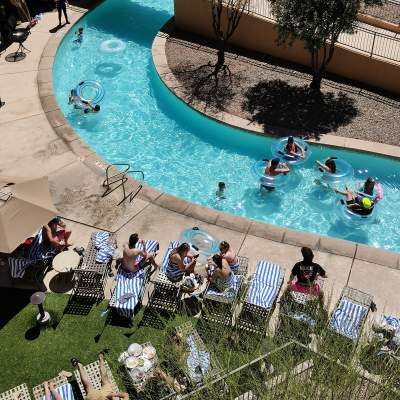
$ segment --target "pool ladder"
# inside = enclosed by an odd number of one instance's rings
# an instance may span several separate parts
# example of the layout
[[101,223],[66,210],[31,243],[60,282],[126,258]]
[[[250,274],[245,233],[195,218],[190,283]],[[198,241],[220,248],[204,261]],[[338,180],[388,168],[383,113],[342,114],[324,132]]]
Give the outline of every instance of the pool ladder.
[[[115,163],[107,166],[105,173],[105,179],[102,185],[105,189],[102,197],[106,196],[122,186],[123,192],[123,199],[117,204],[118,206],[124,202],[129,197],[129,202],[133,202],[132,201],[140,191],[143,186],[140,182],[130,191],[126,190],[125,184],[128,180],[128,174],[134,174],[132,173],[140,174],[143,182],[144,180],[144,175],[143,171],[139,170],[132,170],[130,164],[124,163]],[[123,167],[122,171],[115,167]]]

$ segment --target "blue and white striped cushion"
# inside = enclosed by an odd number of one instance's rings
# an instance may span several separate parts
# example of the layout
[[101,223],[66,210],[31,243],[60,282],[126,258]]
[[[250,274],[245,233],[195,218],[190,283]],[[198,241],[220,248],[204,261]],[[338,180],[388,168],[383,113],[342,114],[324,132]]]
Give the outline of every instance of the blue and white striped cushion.
[[115,250],[114,247],[110,246],[106,244],[104,244],[97,250],[96,257],[96,262],[104,264],[105,263],[113,256]]
[[267,285],[255,278],[251,283],[247,297],[247,302],[264,308],[271,308],[276,298],[279,291],[279,286],[273,286]]
[[179,241],[171,241],[165,254],[163,259],[161,268],[161,272],[166,273],[167,268],[169,260],[169,256],[174,248],[176,248],[180,245]]
[[396,330],[400,329],[400,318],[394,316],[388,315],[384,315],[383,317],[383,321],[385,322],[391,327]]
[[[146,240],[146,251],[147,253],[151,253],[159,250],[159,243],[158,241],[150,240]],[[136,246],[134,246],[138,249],[143,250],[144,248],[144,246],[141,242],[137,242]],[[139,256],[137,259],[138,263],[139,262],[141,261],[143,257]]]
[[[117,282],[113,297],[115,301],[114,304],[114,308],[116,309],[117,313],[127,318],[133,319],[134,315],[134,310],[137,305],[141,299],[143,293],[144,287],[144,281],[145,275],[144,270],[140,270],[134,273],[128,272],[122,270],[118,272],[116,279]],[[129,296],[126,301],[120,302],[119,299],[125,295]]]
[[353,302],[344,298],[340,302],[334,311],[330,320],[330,327],[335,331],[341,335],[353,340],[357,340],[360,334],[362,323],[368,313],[369,308]]
[[95,235],[95,247],[98,248],[99,248],[106,244],[111,234],[110,232],[102,231],[98,231]]
[[282,271],[282,269],[279,265],[271,263],[267,261],[258,261],[255,274],[255,279],[260,281],[271,286],[279,286],[280,279]]
[[[60,396],[62,400],[74,400],[74,396],[72,387],[70,383],[67,383],[63,385],[56,388],[56,390]],[[51,393],[51,400],[54,400],[54,397]],[[44,396],[41,398],[44,400],[47,398]]]
[[235,263],[231,265],[230,266],[231,269],[234,274],[237,274],[238,271],[240,266],[239,261],[238,259],[236,262],[237,263]]
[[239,278],[235,275],[233,275],[233,277],[232,281],[233,285],[229,288],[226,289],[222,292],[216,289],[215,289],[210,285],[206,293],[215,296],[224,296],[228,298],[234,298],[237,294],[239,287],[239,282],[240,282]]

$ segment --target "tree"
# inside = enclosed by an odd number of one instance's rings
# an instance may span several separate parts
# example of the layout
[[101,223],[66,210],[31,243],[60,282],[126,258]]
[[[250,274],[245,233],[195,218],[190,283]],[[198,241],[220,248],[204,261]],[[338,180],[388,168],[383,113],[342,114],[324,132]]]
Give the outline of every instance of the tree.
[[[231,73],[229,68],[225,63],[225,53],[226,45],[238,26],[242,15],[248,7],[249,1],[251,0],[209,0],[212,14],[212,25],[214,32],[217,37],[218,43],[217,61],[214,67],[214,76],[217,77],[220,71],[228,72],[230,77]],[[224,20],[224,15],[223,11],[225,7],[226,13],[226,20]]]
[[321,82],[327,65],[332,59],[338,38],[341,33],[354,33],[354,26],[353,24],[362,5],[383,5],[386,0],[271,0],[272,8],[272,12],[277,21],[278,27],[278,44],[289,42],[290,45],[296,38],[304,41],[306,50],[310,53],[313,78],[310,87],[315,90],[320,91]]

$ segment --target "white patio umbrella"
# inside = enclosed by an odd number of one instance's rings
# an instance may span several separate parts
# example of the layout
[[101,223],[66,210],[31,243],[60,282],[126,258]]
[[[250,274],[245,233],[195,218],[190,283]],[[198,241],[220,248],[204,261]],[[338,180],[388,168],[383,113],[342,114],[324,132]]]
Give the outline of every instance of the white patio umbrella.
[[28,237],[33,235],[38,228],[47,223],[58,214],[53,202],[49,191],[48,178],[44,177],[35,178],[0,176],[0,252],[7,253],[11,252]]

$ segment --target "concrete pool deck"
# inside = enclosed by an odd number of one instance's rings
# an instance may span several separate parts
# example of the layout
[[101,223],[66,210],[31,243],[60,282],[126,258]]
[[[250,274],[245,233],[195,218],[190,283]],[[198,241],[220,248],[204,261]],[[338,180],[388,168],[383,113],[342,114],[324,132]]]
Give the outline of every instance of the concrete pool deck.
[[[53,94],[52,75],[52,66],[57,48],[68,26],[52,35],[48,30],[58,24],[56,13],[47,13],[38,26],[34,28],[26,44],[31,51],[23,61],[13,64],[0,60],[0,78],[1,96],[6,105],[0,109],[0,130],[2,137],[0,173],[4,175],[18,175],[25,176],[48,175],[54,200],[62,216],[77,221],[69,223],[73,231],[72,241],[77,245],[85,246],[93,229],[98,227],[117,231],[118,243],[122,244],[133,231],[139,232],[142,237],[160,241],[160,260],[169,242],[179,237],[180,233],[188,227],[197,226],[207,230],[221,240],[227,240],[242,255],[250,258],[250,273],[253,273],[257,260],[266,259],[285,267],[287,279],[293,264],[300,259],[300,247],[304,245],[314,248],[316,261],[326,268],[328,276],[324,289],[330,299],[330,308],[336,303],[344,284],[374,294],[379,312],[400,315],[400,255],[355,243],[277,227],[223,213],[181,200],[146,185],[132,203],[117,207],[121,194],[117,191],[103,199],[101,184],[107,163],[79,138],[68,124],[59,109]],[[0,286],[10,286],[5,268],[1,268]],[[45,281],[49,288],[57,291],[53,286],[55,273],[51,270]],[[75,22],[83,13],[69,10],[71,22]],[[111,278],[105,296],[109,297],[113,282]],[[7,53],[15,49],[9,48]]]

